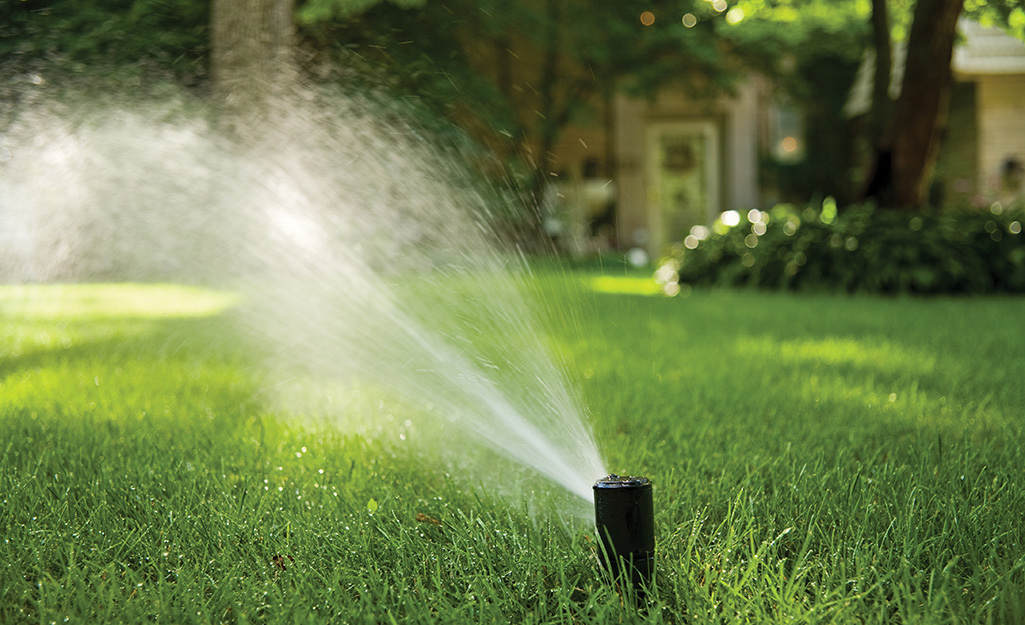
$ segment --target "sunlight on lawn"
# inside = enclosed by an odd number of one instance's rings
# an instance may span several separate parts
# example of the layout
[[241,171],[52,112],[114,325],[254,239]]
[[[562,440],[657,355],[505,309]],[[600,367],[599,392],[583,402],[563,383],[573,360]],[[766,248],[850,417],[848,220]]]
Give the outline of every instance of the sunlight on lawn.
[[[239,296],[224,291],[172,284],[106,283],[100,284],[0,285],[0,411],[30,405],[32,414],[60,414],[68,418],[96,413],[122,416],[165,413],[189,394],[202,399],[197,403],[206,408],[206,389],[213,384],[236,380],[237,372],[232,365],[215,366],[197,352],[189,355],[193,345],[208,346],[215,339],[197,332],[191,321],[216,316],[240,301]],[[171,328],[189,328],[175,333]],[[184,319],[187,325],[174,323]]]
[[913,374],[919,375],[931,372],[936,368],[936,356],[896,344],[889,341],[881,341],[875,344],[841,337],[829,337],[821,339],[780,340],[764,337],[743,336],[737,339],[736,348],[738,352],[751,358],[763,359],[806,367],[810,370],[826,366],[832,367],[845,366],[860,368],[869,368],[883,372]]
[[0,286],[0,316],[45,319],[85,320],[95,318],[125,317],[146,318],[184,318],[214,316],[239,303],[239,295],[227,292],[184,285],[119,283],[113,284],[4,285]]
[[778,363],[780,368],[789,371],[786,378],[801,381],[791,390],[796,396],[809,403],[832,402],[844,407],[842,412],[865,419],[871,415],[882,416],[893,423],[943,425],[961,428],[976,425],[976,418],[999,417],[978,408],[966,417],[965,406],[948,404],[947,393],[936,387],[934,382],[925,382],[941,368],[936,354],[885,340],[869,342],[840,337],[830,337],[819,339],[781,340],[763,337],[744,336],[737,339],[735,347],[737,353],[752,360]]
[[648,277],[604,276],[599,276],[590,279],[590,288],[599,293],[626,295],[641,295],[650,296],[663,294],[663,289],[655,279]]
[[212,317],[239,303],[239,296],[232,293],[183,285],[122,283],[113,284],[0,285],[0,365],[6,358],[18,358],[34,352],[69,349],[76,345],[90,344],[116,337],[142,336],[157,320]]

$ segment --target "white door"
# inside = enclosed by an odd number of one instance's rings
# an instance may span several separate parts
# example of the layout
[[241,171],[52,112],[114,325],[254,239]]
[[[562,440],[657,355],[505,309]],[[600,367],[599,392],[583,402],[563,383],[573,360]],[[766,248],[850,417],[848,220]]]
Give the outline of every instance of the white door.
[[719,212],[719,142],[716,124],[710,121],[691,122],[661,122],[648,125],[646,140],[646,162],[648,221],[650,225],[654,253],[664,252],[667,245],[683,240],[694,225],[710,223]]

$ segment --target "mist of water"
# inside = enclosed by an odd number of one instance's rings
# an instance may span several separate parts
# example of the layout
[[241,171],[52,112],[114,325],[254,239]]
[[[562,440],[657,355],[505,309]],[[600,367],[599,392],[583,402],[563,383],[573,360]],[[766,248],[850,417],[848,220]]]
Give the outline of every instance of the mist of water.
[[[606,472],[576,396],[543,337],[526,262],[496,234],[496,214],[504,209],[501,199],[467,172],[459,152],[433,141],[409,123],[350,97],[290,105],[255,139],[243,143],[224,137],[186,102],[72,109],[42,105],[26,111],[0,135],[0,280],[30,282],[101,280],[168,280],[206,284],[241,292],[245,302],[234,314],[266,356],[270,380],[304,380],[346,387],[367,384],[407,403],[411,421],[455,445],[481,445],[588,500],[592,482]],[[352,425],[340,407],[335,422]]]

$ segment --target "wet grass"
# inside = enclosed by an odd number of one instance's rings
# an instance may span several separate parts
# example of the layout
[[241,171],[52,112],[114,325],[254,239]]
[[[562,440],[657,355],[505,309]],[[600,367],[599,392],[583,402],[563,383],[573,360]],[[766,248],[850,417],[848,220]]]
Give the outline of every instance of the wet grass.
[[558,515],[497,494],[438,462],[428,446],[350,423],[402,419],[402,406],[368,401],[345,427],[289,415],[267,399],[267,383],[217,294],[139,285],[79,289],[54,300],[53,290],[0,288],[0,623],[99,622],[332,622],[1009,623],[1025,621],[1025,385],[1025,299],[883,299],[695,291],[685,298],[652,297],[638,279],[555,273],[541,278],[554,318],[550,341],[582,393],[611,470],[650,476],[656,487],[658,571],[646,608],[639,610],[598,577],[587,527],[565,526]]

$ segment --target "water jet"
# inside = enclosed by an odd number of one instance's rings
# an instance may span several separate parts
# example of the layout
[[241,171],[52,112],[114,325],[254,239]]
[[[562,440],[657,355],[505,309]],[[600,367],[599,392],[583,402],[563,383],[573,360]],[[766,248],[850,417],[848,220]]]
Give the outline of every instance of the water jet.
[[595,510],[595,524],[601,542],[600,557],[604,569],[614,579],[629,580],[636,590],[650,582],[655,566],[655,550],[652,484],[648,478],[611,474],[598,480],[593,486]]
[[[257,139],[238,142],[212,125],[199,102],[127,102],[114,105],[87,100],[49,103],[43,98],[3,128],[0,146],[10,152],[0,164],[0,283],[152,282],[204,286],[231,294],[237,303],[226,315],[237,326],[245,354],[261,377],[261,399],[276,413],[329,421],[334,427],[410,446],[429,445],[441,467],[461,462],[460,472],[520,494],[507,472],[494,469],[493,453],[572,493],[569,515],[587,518],[593,477],[607,472],[573,384],[544,336],[544,310],[527,259],[506,233],[505,216],[514,211],[508,196],[481,178],[473,152],[426,133],[358,93],[342,95],[326,91],[290,102]],[[416,441],[404,438],[415,422]],[[385,401],[402,412],[393,416]]]

